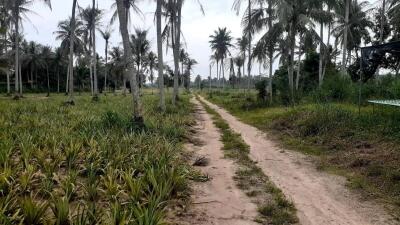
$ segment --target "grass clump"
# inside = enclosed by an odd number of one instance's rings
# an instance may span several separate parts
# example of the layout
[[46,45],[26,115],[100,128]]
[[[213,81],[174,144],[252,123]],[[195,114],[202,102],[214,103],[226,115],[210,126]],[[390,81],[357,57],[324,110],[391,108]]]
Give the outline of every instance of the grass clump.
[[224,145],[223,148],[225,157],[234,160],[239,167],[235,173],[234,179],[238,187],[246,192],[246,195],[252,199],[259,209],[259,216],[254,220],[262,224],[284,225],[289,224],[294,224],[298,223],[298,219],[296,215],[296,210],[294,205],[286,199],[281,190],[276,187],[249,156],[249,146],[245,143],[240,134],[234,132],[218,113],[203,102],[198,98],[207,111],[212,117],[215,125],[222,132],[221,140]]
[[6,99],[0,101],[0,224],[62,224],[75,225],[100,224],[162,224],[165,220],[167,207],[172,200],[184,199],[188,194],[189,167],[181,158],[182,141],[186,139],[186,133],[193,119],[190,113],[191,107],[188,95],[182,95],[178,108],[168,108],[167,113],[160,113],[157,107],[157,96],[144,94],[143,98],[144,102],[144,127],[140,129],[133,128],[131,117],[132,104],[129,97],[106,95],[94,103],[89,96],[83,95],[76,98],[76,106],[66,106],[62,104],[64,97],[55,95],[47,99],[36,99],[29,96],[19,101],[13,101]]

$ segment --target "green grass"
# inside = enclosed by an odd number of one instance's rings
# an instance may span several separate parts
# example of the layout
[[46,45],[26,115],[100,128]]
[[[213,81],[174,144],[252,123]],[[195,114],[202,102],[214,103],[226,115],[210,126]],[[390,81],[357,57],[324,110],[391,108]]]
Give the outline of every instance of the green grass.
[[221,140],[224,145],[223,148],[225,157],[234,160],[238,167],[234,178],[236,185],[246,193],[248,197],[252,199],[254,203],[258,206],[259,216],[254,220],[262,224],[280,225],[295,224],[298,222],[294,205],[286,199],[281,190],[276,187],[268,178],[256,164],[256,162],[252,161],[249,156],[249,146],[245,143],[240,134],[234,132],[216,111],[212,109],[199,99],[198,100],[202,103],[206,110],[212,116],[215,126],[221,130]]
[[140,224],[164,224],[167,209],[170,199],[184,199],[189,195],[187,182],[190,169],[181,158],[182,142],[186,139],[188,127],[194,122],[190,114],[192,110],[188,95],[183,95],[178,107],[168,109],[164,115],[157,111],[157,96],[146,93],[143,97],[145,128],[139,130],[131,122],[132,101],[130,96],[125,97],[112,95],[102,96],[99,102],[92,102],[91,97],[86,95],[76,97],[76,106],[64,106],[65,96],[55,95],[48,99],[30,95],[18,102],[4,98],[0,99],[0,224]]
[[204,96],[214,103],[225,108],[242,121],[268,133],[285,147],[294,150],[315,156],[317,160],[316,164],[318,168],[342,175],[348,178],[348,186],[358,190],[365,194],[364,196],[380,200],[389,205],[397,215],[400,215],[400,180],[398,175],[400,170],[400,108],[381,107],[363,106],[359,115],[357,106],[349,103],[303,104],[293,107],[269,107],[257,100],[254,94],[248,94],[247,97],[242,93],[231,92],[221,93],[216,92],[211,95],[203,92]]

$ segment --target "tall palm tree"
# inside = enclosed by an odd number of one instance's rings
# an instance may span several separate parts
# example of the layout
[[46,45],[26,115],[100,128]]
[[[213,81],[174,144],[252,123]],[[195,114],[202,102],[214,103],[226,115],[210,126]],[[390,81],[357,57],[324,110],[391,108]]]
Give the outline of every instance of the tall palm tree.
[[72,12],[71,21],[71,26],[69,50],[69,62],[68,66],[69,74],[67,77],[69,81],[69,91],[68,89],[69,98],[68,103],[72,105],[74,105],[74,80],[73,61],[74,53],[75,35],[76,21],[75,17],[76,11],[77,0],[73,0]]
[[[99,97],[98,94],[99,93],[98,89],[97,70],[97,64],[96,37],[96,16],[93,16],[92,21],[93,26],[92,29],[92,41],[93,49],[92,56],[94,83],[94,93],[93,100],[97,101]],[[98,10],[96,10],[96,0],[92,0],[92,11],[94,15]]]
[[[85,29],[82,21],[78,19],[74,19],[72,22],[72,17],[67,20],[60,21],[58,25],[58,30],[53,33],[56,35],[56,40],[62,41],[60,46],[61,50],[64,55],[70,55],[70,51],[72,46],[73,53],[78,54],[76,53],[82,52],[84,48],[84,44],[80,37],[85,33]],[[69,64],[69,59],[68,64],[66,80],[66,93],[69,93],[70,87],[70,81],[69,83],[70,75],[70,70],[71,68]],[[72,25],[74,22],[74,29],[72,29]],[[73,102],[70,98],[70,103],[74,103]],[[72,41],[73,45],[70,47]],[[74,30],[74,32],[71,31]]]
[[[179,65],[179,55],[181,48],[181,36],[182,30],[181,32],[182,18],[182,11],[183,5],[185,1],[183,0],[166,0],[165,4],[163,4],[168,23],[164,29],[164,33],[165,39],[171,43],[172,48],[173,52],[174,64],[174,84],[172,100],[173,105],[175,105],[178,99],[179,91],[179,72],[180,74]],[[201,11],[204,15],[204,10],[202,6],[198,0],[197,1],[200,6]]]
[[122,85],[124,93],[125,93],[126,84],[125,75],[124,70],[125,72],[125,67],[124,58],[122,50],[118,47],[113,47],[111,50],[110,55],[111,59],[110,66],[110,70],[117,78],[121,78],[123,86]]
[[[15,27],[14,30],[16,37],[19,37],[20,32],[20,28],[21,18],[23,17],[27,17],[27,13],[31,12],[28,7],[36,0],[14,0],[12,7],[13,21]],[[19,82],[21,82],[21,87],[22,85],[21,75],[19,74],[20,68],[19,51],[20,39],[16,38],[14,43],[15,49],[15,73],[16,77],[15,82],[15,99],[19,99],[22,90],[20,90]],[[51,1],[49,0],[40,0],[44,3],[51,9]]]
[[157,61],[157,57],[155,53],[151,51],[148,55],[147,57],[148,65],[150,73],[149,79],[151,83],[152,87],[152,92],[153,94],[154,77],[154,70],[156,66]]
[[[252,59],[252,52],[251,54],[252,48],[252,35],[251,30],[247,30],[249,31],[245,34],[247,36],[248,46],[248,64],[247,68],[248,76],[248,87],[247,85],[248,91],[250,88],[251,73]],[[252,26],[251,21],[252,23],[252,0],[248,0],[247,14],[248,18],[248,23],[244,25],[250,27]],[[245,1],[243,0],[235,0],[233,7],[236,11],[238,13],[239,13],[241,6],[242,1]]]
[[190,86],[191,72],[193,71],[193,67],[199,63],[194,59],[193,59],[188,56],[184,63],[184,64],[186,67],[186,72],[184,72],[184,80],[183,80],[185,88],[186,88],[188,91]]
[[130,76],[130,82],[132,91],[133,99],[133,121],[139,125],[143,125],[143,121],[142,108],[140,98],[139,90],[137,80],[135,73],[135,68],[132,51],[130,44],[127,20],[127,8],[124,4],[125,0],[116,0],[119,19],[120,28],[120,32],[122,37],[124,50],[124,56],[127,68],[127,72]]
[[242,70],[243,68],[243,72],[242,74],[244,78],[245,74],[245,69],[246,69],[244,65],[245,65],[246,61],[247,50],[249,46],[247,37],[244,34],[242,37],[237,39],[236,42],[236,47],[237,45],[239,52],[241,58],[242,56],[243,61],[243,65]]
[[105,41],[105,68],[106,66],[105,70],[104,87],[104,91],[106,94],[107,88],[107,79],[109,70],[108,69],[108,55],[109,41],[111,37],[112,30],[110,26],[109,26],[104,30],[100,30],[100,32],[102,36]]
[[363,42],[367,44],[371,42],[371,37],[369,31],[374,25],[370,19],[369,15],[372,9],[367,9],[369,2],[363,1],[365,2],[352,2],[349,15],[348,22],[346,23],[345,15],[343,14],[347,12],[343,9],[343,5],[339,6],[336,12],[338,16],[337,25],[332,31],[336,37],[338,37],[343,46],[347,46],[341,50],[345,52],[344,62],[342,62],[342,67],[344,64],[345,68],[351,61],[351,52],[353,51],[357,54],[357,52],[360,48],[361,43]]
[[163,0],[157,0],[156,17],[157,37],[157,44],[158,64],[158,70],[159,92],[160,98],[159,107],[163,113],[166,109],[165,103],[164,82],[164,71],[163,73],[164,68],[162,42],[162,8]]
[[150,50],[150,42],[147,37],[148,32],[147,30],[135,29],[135,33],[131,35],[131,46],[134,59],[138,73],[138,77],[139,87],[143,86],[144,81],[142,76],[143,68],[144,70],[143,65],[145,62],[146,57]]
[[[85,43],[85,50],[86,56],[89,62],[91,86],[93,96],[93,100],[98,100],[98,91],[97,82],[98,84],[97,75],[97,65],[96,60],[97,62],[96,43],[96,27],[100,25],[100,20],[102,16],[102,11],[95,8],[95,5],[88,7],[84,9],[80,8],[80,17],[85,27],[85,30],[83,38]],[[95,2],[92,3],[95,4]]]
[[232,42],[231,44],[232,40],[231,32],[227,30],[226,26],[225,28],[218,28],[218,30],[214,31],[214,35],[210,35],[210,39],[211,39],[209,42],[212,50],[213,50],[217,57],[217,60],[221,61],[222,78],[223,84],[222,83],[222,88],[224,88],[224,78],[225,80],[224,73],[224,61],[227,57],[230,52],[229,48],[233,47]]
[[241,82],[242,75],[241,70],[244,65],[244,58],[242,56],[238,56],[234,58],[234,64],[236,65],[237,69],[238,84],[242,83]]
[[283,0],[281,1],[277,1],[277,15],[281,24],[287,29],[287,43],[289,47],[288,57],[288,74],[289,86],[292,103],[294,103],[294,66],[296,41],[296,37],[298,33],[298,27],[304,27],[308,25],[312,26],[311,15],[310,16],[311,11],[317,10],[318,8],[319,1],[307,0],[300,0],[302,1],[294,0]]
[[47,97],[51,96],[50,95],[50,83],[49,66],[49,61],[51,61],[53,57],[53,55],[52,48],[49,46],[43,46],[40,53],[40,56],[42,63],[44,66],[46,70],[47,84]]

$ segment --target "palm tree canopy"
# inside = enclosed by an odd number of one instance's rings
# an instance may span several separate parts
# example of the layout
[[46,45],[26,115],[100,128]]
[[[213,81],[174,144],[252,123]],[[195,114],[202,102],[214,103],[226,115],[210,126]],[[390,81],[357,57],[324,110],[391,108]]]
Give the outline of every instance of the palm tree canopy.
[[230,52],[229,48],[233,47],[232,42],[231,44],[232,40],[231,32],[227,30],[226,26],[225,28],[218,28],[218,30],[214,31],[214,34],[210,36],[211,41],[209,41],[211,48],[214,52],[217,60],[221,60],[225,59]]

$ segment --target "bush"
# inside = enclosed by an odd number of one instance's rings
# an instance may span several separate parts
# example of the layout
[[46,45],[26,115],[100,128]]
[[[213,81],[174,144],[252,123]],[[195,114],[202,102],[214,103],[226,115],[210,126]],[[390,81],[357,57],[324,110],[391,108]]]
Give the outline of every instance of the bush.
[[340,101],[347,101],[352,100],[356,89],[350,78],[342,76],[336,75],[331,77],[330,77],[325,80],[321,88],[318,89],[313,93],[312,94],[314,98],[317,102]]

